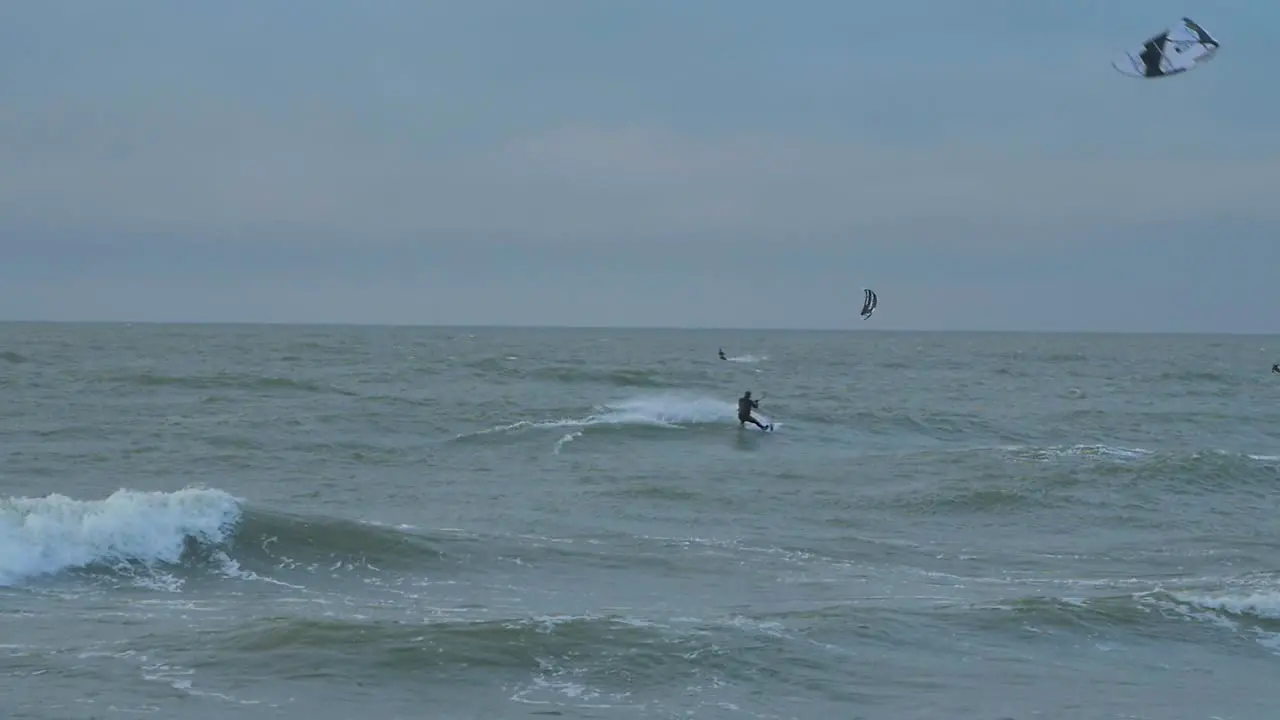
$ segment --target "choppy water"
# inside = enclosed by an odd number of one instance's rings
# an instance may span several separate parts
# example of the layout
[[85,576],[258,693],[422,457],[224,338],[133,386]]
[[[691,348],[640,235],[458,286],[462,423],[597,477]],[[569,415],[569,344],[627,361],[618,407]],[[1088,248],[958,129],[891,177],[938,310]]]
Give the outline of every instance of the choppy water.
[[[7,718],[278,718],[1171,718],[1274,719],[1280,706],[1280,502],[1280,377],[1267,371],[1280,356],[1277,338],[261,327],[0,325],[0,693]],[[778,429],[772,435],[737,428],[732,400],[751,388]]]

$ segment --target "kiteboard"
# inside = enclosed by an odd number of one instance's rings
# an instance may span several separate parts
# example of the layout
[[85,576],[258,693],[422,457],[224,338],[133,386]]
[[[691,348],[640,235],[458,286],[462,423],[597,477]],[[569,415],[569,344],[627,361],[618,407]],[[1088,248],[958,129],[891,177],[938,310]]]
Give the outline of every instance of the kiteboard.
[[1197,23],[1189,18],[1184,17],[1180,22],[1151,37],[1142,45],[1124,53],[1112,61],[1112,65],[1119,73],[1136,78],[1158,78],[1180,74],[1199,66],[1213,58],[1220,47],[1219,43]]

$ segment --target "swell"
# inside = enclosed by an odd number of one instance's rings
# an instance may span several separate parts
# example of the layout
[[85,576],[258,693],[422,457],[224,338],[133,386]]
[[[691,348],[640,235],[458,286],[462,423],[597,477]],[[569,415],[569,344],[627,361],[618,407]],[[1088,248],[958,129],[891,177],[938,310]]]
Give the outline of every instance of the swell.
[[[332,517],[244,507],[243,501],[221,491],[194,488],[168,493],[121,490],[102,500],[75,500],[57,495],[40,498],[11,498],[0,502],[0,585],[20,586],[42,577],[70,576],[167,584],[171,590],[198,576],[232,577],[246,573],[304,582],[339,569],[367,578],[384,571],[416,576],[498,572],[510,578],[508,558],[517,557],[534,566],[550,562],[580,569],[587,566],[620,569],[659,566],[663,572],[679,570],[684,559],[662,544],[643,553],[633,537],[604,539],[627,550],[618,553],[602,552],[596,541],[500,535],[478,536],[453,532],[423,533],[408,527],[392,527]],[[688,503],[685,495],[673,487],[669,499]]]
[[673,388],[679,385],[665,377],[663,373],[657,371],[636,369],[605,369],[597,370],[565,365],[543,367],[527,372],[522,376],[533,380],[566,384],[593,384],[620,387],[651,388]]
[[336,518],[250,510],[245,513],[226,546],[237,560],[288,567],[315,568],[319,564],[336,563],[392,569],[422,568],[442,559],[446,555],[441,548],[444,539],[429,537],[403,529],[385,527]]
[[[911,515],[1006,514],[1021,512],[1071,510],[1090,507],[1110,513],[1128,507],[1158,514],[1175,511],[1180,497],[1209,498],[1214,504],[1267,498],[1280,477],[1280,457],[1213,450],[1153,450],[1105,445],[1076,445],[1070,446],[971,448],[942,453],[930,450],[898,454],[897,469],[905,480],[878,488],[866,488],[861,503]],[[944,453],[955,471],[955,478],[941,483],[915,483],[906,478],[925,473],[942,461]]]
[[484,380],[524,381],[528,380],[569,385],[583,384],[616,387],[650,388],[659,389],[679,387],[679,382],[661,370],[630,368],[615,368],[566,363],[527,367],[511,364],[518,361],[496,358],[486,358],[469,362],[465,365],[477,379]]
[[981,353],[984,357],[995,360],[1012,361],[1022,365],[1030,365],[1039,363],[1052,364],[1067,364],[1086,363],[1090,361],[1090,357],[1083,352],[1073,351],[1048,351],[1038,348],[1031,348],[1027,349],[1010,349]]
[[141,388],[171,388],[208,391],[212,390],[256,392],[290,392],[324,394],[336,394],[355,397],[357,393],[330,385],[284,377],[222,372],[208,375],[168,375],[145,372],[103,377],[103,381]]
[[121,490],[102,500],[77,500],[55,494],[40,498],[10,498],[0,501],[0,585],[21,585],[36,578],[71,573],[118,575],[157,570],[188,574],[203,570],[226,571],[228,563],[243,563],[249,571],[288,568],[317,569],[321,564],[416,569],[436,563],[444,556],[440,546],[445,540],[397,529],[320,516],[305,516],[245,508],[241,500],[219,490],[191,488],[169,493]]
[[[1012,643],[1048,643],[1070,648],[1082,640],[1098,643],[1170,642],[1200,644],[1220,644],[1241,639],[1257,641],[1273,652],[1280,651],[1280,587],[1272,582],[1267,590],[1208,593],[1194,589],[1168,590],[1157,587],[1122,593],[1066,596],[1060,595],[1023,595],[985,601],[937,600],[929,608],[855,600],[800,610],[763,614],[755,619],[760,622],[771,621],[813,637],[845,645],[875,642],[888,646],[910,643],[923,650],[938,642],[939,637],[979,636],[989,641],[1002,636]],[[1104,583],[1102,587],[1135,583],[1131,581]],[[1083,581],[1063,581],[1085,585],[1095,584]]]
[[926,601],[888,596],[813,604],[785,609],[691,617],[638,616],[609,611],[572,616],[504,614],[450,619],[272,616],[236,621],[228,628],[148,636],[137,641],[137,648],[173,656],[185,665],[248,678],[340,678],[376,684],[517,681],[528,676],[570,676],[584,688],[608,694],[662,691],[713,678],[715,683],[785,687],[800,682],[818,682],[810,688],[832,696],[841,696],[837,675],[811,672],[857,656],[876,657],[892,665],[925,652],[954,654],[957,641],[1048,647],[1050,652],[1072,653],[1087,646],[1181,643],[1203,646],[1253,640],[1264,646],[1275,639],[1280,621],[1220,608],[1161,589],[1086,597],[1033,595],[974,602],[955,598]]
[[1192,587],[1163,589],[1150,593],[1146,600],[1150,603],[1163,605],[1166,609],[1171,608],[1186,616],[1238,630],[1267,634],[1275,650],[1280,651],[1280,575],[1274,572],[1259,572],[1220,580],[1212,587]]
[[1239,375],[1210,370],[1175,370],[1160,372],[1154,379],[1161,382],[1166,382],[1181,385],[1185,384],[1193,387],[1205,383],[1215,383],[1235,386],[1244,384],[1243,380]]
[[1138,489],[1200,496],[1242,492],[1249,493],[1271,488],[1280,477],[1280,457],[1210,449],[1170,449],[1152,450],[1101,445],[1076,445],[1038,448],[1023,448],[1007,451],[1007,456],[1017,462],[1051,464],[1066,468],[1087,468],[1097,482],[1121,482]]
[[1003,635],[1021,642],[1058,642],[1084,638],[1093,643],[1175,642],[1203,646],[1253,642],[1261,652],[1280,654],[1280,587],[1273,577],[1264,581],[1262,587],[1241,585],[1238,578],[1226,581],[1230,588],[1212,592],[1196,588],[1194,582],[1184,589],[1155,588],[1124,594],[1083,597],[1033,596],[953,608],[943,613],[948,623],[988,634]]
[[923,410],[909,411],[886,407],[873,410],[861,410],[849,415],[824,414],[802,416],[807,419],[826,424],[841,424],[871,436],[898,436],[907,434],[939,441],[987,440],[994,439],[1004,442],[1013,443],[1027,441],[1027,436],[1002,426],[987,417],[974,413]]
[[1167,622],[1168,618],[1153,612],[1151,607],[1143,603],[1141,593],[1085,598],[1071,598],[1047,596],[1022,597],[988,603],[977,603],[948,613],[952,622],[987,632],[1024,635],[1061,632],[1087,636],[1110,634],[1114,636],[1138,636],[1172,638],[1180,634],[1174,631],[1182,626]]
[[338,678],[380,685],[408,682],[421,685],[503,681],[510,686],[532,678],[572,678],[579,691],[622,698],[639,693],[664,693],[706,685],[740,684],[748,687],[806,682],[810,689],[846,699],[856,696],[825,669],[824,647],[777,625],[738,615],[716,619],[636,619],[616,614],[577,616],[507,617],[445,621],[331,619],[274,617],[258,619],[224,630],[198,632],[194,639],[189,634],[147,637],[137,645],[173,657],[184,665],[225,675],[259,678]]

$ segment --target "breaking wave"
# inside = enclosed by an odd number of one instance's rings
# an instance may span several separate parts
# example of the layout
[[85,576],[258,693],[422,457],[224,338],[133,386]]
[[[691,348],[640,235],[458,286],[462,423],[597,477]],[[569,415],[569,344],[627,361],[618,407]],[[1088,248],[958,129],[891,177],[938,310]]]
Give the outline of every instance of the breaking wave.
[[11,498],[0,501],[0,585],[10,586],[40,575],[50,575],[73,569],[127,565],[133,563],[178,563],[193,543],[215,545],[227,541],[241,516],[240,500],[219,490],[187,489],[171,493],[120,490],[103,500],[82,502],[56,493],[40,498]]
[[11,498],[0,501],[0,586],[18,586],[37,578],[71,572],[140,575],[173,587],[182,581],[170,574],[208,566],[229,573],[241,573],[241,562],[251,569],[313,569],[338,565],[389,568],[418,568],[442,557],[437,540],[404,530],[339,519],[246,510],[242,500],[220,490],[190,488],[172,492],[142,492],[122,489],[101,500],[78,500],[56,494],[38,498]]

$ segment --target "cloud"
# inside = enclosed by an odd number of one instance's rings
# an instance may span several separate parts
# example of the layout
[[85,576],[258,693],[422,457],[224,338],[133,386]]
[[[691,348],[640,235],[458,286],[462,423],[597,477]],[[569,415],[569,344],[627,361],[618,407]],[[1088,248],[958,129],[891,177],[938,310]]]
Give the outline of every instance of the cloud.
[[1153,0],[1128,3],[819,0],[804,11],[762,0],[657,1],[617,5],[575,0],[535,6],[516,0],[458,3],[316,1],[303,13],[282,0],[182,8],[124,0],[109,7],[82,3],[9,3],[0,10],[0,246],[5,258],[0,314],[111,312],[117,316],[395,318],[441,321],[842,324],[865,284],[879,287],[884,304],[876,325],[1047,325],[1175,317],[1209,326],[1241,307],[1273,307],[1276,286],[1256,268],[1274,267],[1280,216],[1280,147],[1273,139],[1280,103],[1266,91],[1272,70],[1267,33],[1280,13],[1274,2],[1218,9],[1201,20],[1224,40],[1221,59],[1186,76],[1154,83],[1123,78],[1108,66],[1113,55],[1173,19]]
[[498,152],[491,177],[513,179],[530,191],[541,189],[541,197],[608,218],[622,215],[635,222],[690,230],[823,230],[925,217],[953,221],[1041,223],[1075,219],[1091,223],[1204,218],[1218,213],[1277,219],[1280,206],[1267,200],[1280,176],[1280,155],[1273,147],[1246,157],[1216,157],[1189,144],[1181,151],[1155,155],[1110,146],[1104,153],[1084,146],[1065,152],[1060,147],[977,138],[972,142],[863,143],[856,140],[732,132],[700,137],[664,129],[628,128],[610,131],[586,127],[517,142]]
[[[1106,67],[1112,52],[1155,21],[1135,8],[1096,10],[1050,3],[994,13],[989,3],[958,9],[923,2],[888,8],[862,3],[825,3],[823,21],[762,3],[716,3],[698,8],[656,0],[652,5],[605,11],[588,3],[567,3],[542,13],[508,2],[472,6],[391,4],[359,10],[324,2],[300,18],[284,3],[242,4],[194,16],[127,5],[110,12],[72,5],[9,11],[16,68],[4,76],[13,100],[0,107],[0,209],[11,222],[94,230],[166,231],[175,236],[313,234],[354,245],[524,236],[529,241],[706,241],[745,236],[821,237],[884,226],[919,227],[918,236],[986,223],[993,241],[1061,223],[1095,226],[1224,216],[1274,220],[1280,206],[1269,198],[1280,173],[1276,144],[1267,141],[1275,104],[1241,107],[1243,82],[1218,65],[1166,84],[1130,82]],[[79,40],[60,55],[47,46],[54,29]]]
[[[724,234],[827,234],[862,227],[932,220],[936,227],[984,222],[993,227],[1039,227],[1063,222],[1087,225],[1204,219],[1221,215],[1277,221],[1280,205],[1270,201],[1280,181],[1280,151],[1274,145],[1247,156],[1225,156],[1186,142],[1176,151],[1152,153],[1148,146],[1069,149],[1033,139],[975,137],[972,142],[864,142],[857,139],[736,130],[699,134],[662,126],[568,127],[465,149],[422,147],[403,137],[370,135],[353,130],[340,115],[290,127],[272,117],[224,109],[184,117],[175,129],[152,122],[102,127],[91,137],[29,118],[24,142],[12,141],[6,172],[0,175],[0,201],[12,217],[59,217],[63,222],[167,228],[308,228],[362,243],[415,234],[491,233],[631,239]],[[14,111],[5,122],[12,138]]]

